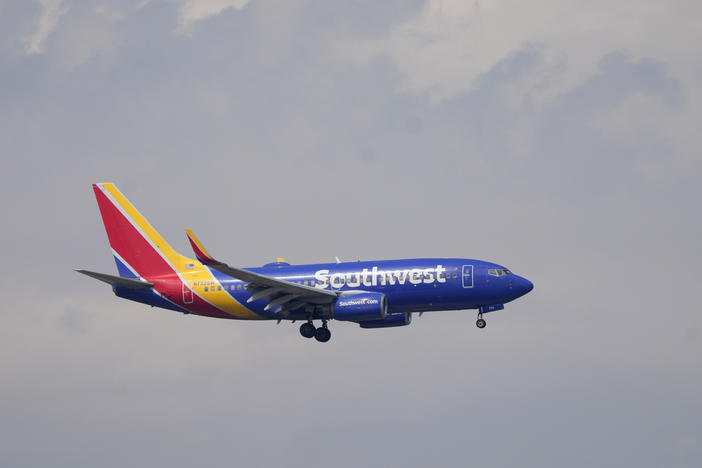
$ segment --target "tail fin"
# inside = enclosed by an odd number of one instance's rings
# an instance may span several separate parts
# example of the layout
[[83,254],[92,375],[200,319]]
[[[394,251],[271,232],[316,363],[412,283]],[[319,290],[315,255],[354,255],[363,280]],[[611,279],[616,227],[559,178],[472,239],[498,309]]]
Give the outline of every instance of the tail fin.
[[[125,277],[138,277],[145,278],[173,274],[177,271],[182,271],[191,260],[175,252],[171,247],[112,183],[99,183],[93,184],[93,188],[112,250],[114,254],[120,276]],[[187,266],[192,268],[191,264]]]

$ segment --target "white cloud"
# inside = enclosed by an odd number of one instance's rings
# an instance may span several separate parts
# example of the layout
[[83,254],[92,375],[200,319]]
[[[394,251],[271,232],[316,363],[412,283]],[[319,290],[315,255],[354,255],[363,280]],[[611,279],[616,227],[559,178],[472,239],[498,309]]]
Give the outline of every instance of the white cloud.
[[501,0],[486,2],[466,2],[462,0],[430,0],[418,15],[396,24],[383,37],[356,41],[354,56],[357,60],[367,61],[379,55],[390,56],[404,77],[398,88],[402,91],[427,94],[436,101],[467,93],[475,87],[479,78],[511,54],[531,44],[537,44],[543,53],[544,66],[536,72],[549,79],[541,97],[552,98],[574,87],[596,71],[600,58],[613,51],[627,50],[634,58],[645,56],[658,59],[682,72],[700,62],[694,47],[680,46],[702,42],[702,31],[694,21],[702,11],[699,2],[676,2],[677,8],[664,3],[627,1],[614,4],[599,0],[585,4],[573,1],[543,0],[522,4]]
[[25,51],[29,54],[37,54],[41,53],[45,41],[48,37],[55,29],[61,16],[66,13],[69,9],[62,6],[62,0],[36,0],[41,6],[41,11],[35,32],[31,35],[25,38]]
[[693,44],[702,43],[702,31],[693,19],[702,15],[702,3],[684,1],[674,2],[675,9],[668,3],[625,1],[614,4],[598,0],[586,3],[555,0],[536,0],[527,5],[501,0],[486,2],[466,2],[462,0],[429,0],[417,14],[398,21],[384,33],[375,37],[351,37],[337,34],[329,43],[329,59],[368,64],[377,59],[389,58],[400,74],[395,90],[428,98],[434,105],[475,91],[501,63],[514,63],[515,54],[520,51],[533,51],[537,58],[522,70],[509,72],[509,82],[499,83],[501,100],[518,115],[524,111],[524,116],[503,128],[503,139],[513,154],[527,157],[532,152],[532,144],[548,110],[561,98],[600,73],[602,59],[614,52],[623,52],[633,64],[644,58],[661,65],[667,78],[681,85],[684,104],[673,105],[653,96],[636,95],[604,115],[598,115],[592,125],[601,135],[621,141],[638,142],[637,135],[646,135],[669,147],[671,154],[641,162],[640,170],[648,180],[675,177],[688,172],[701,159],[694,142],[702,115],[702,59]]
[[243,9],[249,2],[249,0],[187,0],[178,8],[178,32],[186,35],[191,34],[195,24],[206,19],[219,14],[226,9],[230,8]]

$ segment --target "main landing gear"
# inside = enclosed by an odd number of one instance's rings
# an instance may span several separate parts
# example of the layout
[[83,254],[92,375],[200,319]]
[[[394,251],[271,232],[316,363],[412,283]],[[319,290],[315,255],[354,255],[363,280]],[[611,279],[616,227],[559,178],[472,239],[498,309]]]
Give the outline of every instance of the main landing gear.
[[486,324],[486,322],[482,317],[482,313],[478,313],[478,318],[476,322],[476,326],[480,329],[481,329],[485,328]]
[[303,337],[307,338],[311,338],[315,336],[316,329],[312,322],[308,322],[304,323],[300,326],[300,333]]
[[322,342],[328,342],[331,337],[331,333],[327,325],[327,321],[323,319],[323,325],[317,329],[311,321],[304,323],[300,326],[300,333],[303,337],[308,338],[314,337],[317,341]]

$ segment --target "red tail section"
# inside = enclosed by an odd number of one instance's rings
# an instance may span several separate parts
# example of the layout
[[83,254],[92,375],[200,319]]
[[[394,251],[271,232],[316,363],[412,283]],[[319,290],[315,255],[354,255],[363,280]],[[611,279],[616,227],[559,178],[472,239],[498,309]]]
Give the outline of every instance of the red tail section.
[[183,258],[173,250],[143,217],[113,185],[105,184],[93,184],[94,191],[111,247],[121,261],[126,262],[128,268],[136,270],[137,275],[146,278],[176,274],[175,256]]

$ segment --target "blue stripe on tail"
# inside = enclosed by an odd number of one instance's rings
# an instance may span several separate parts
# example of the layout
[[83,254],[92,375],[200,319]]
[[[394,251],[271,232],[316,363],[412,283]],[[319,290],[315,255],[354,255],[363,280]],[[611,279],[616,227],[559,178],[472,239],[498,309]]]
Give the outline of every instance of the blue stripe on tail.
[[114,257],[118,270],[119,276],[127,278],[136,279],[141,279],[136,275],[121,261],[115,256]]

